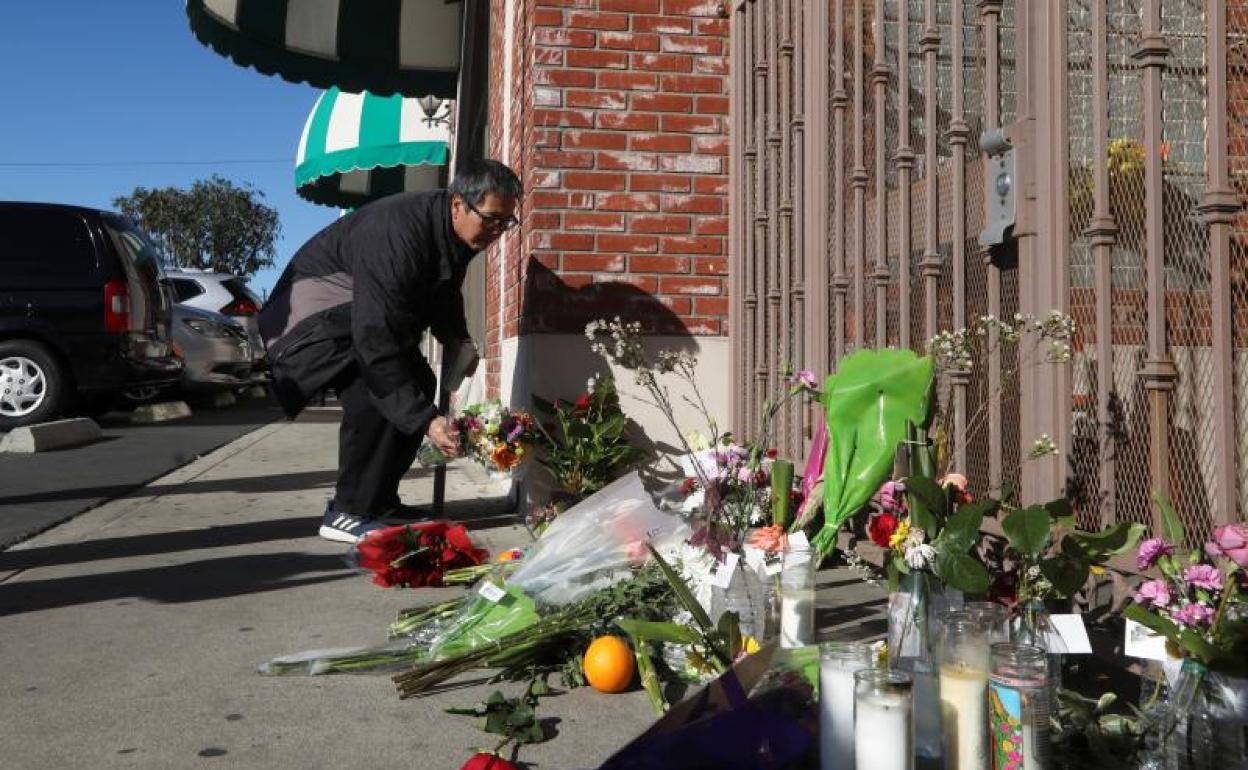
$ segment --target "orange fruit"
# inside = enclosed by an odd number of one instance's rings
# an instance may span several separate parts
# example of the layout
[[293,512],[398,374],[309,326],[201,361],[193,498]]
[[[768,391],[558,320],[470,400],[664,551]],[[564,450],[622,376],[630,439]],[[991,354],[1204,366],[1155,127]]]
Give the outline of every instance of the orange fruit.
[[606,635],[594,639],[586,650],[583,659],[583,672],[590,685],[595,689],[604,693],[619,693],[628,688],[632,681],[635,671],[635,660],[632,650],[626,642],[618,636]]

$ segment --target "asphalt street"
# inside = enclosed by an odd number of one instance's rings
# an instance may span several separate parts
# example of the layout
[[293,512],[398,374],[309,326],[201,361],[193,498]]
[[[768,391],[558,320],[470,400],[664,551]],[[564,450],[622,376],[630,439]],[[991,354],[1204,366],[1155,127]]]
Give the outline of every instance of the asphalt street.
[[0,454],[0,549],[12,545],[112,499],[118,498],[173,470],[264,425],[284,418],[272,398],[241,398],[236,405],[220,408],[198,407],[192,402],[193,416],[187,419],[149,425],[130,425],[128,413],[111,412],[97,419],[103,434],[101,440],[85,446],[34,454]]

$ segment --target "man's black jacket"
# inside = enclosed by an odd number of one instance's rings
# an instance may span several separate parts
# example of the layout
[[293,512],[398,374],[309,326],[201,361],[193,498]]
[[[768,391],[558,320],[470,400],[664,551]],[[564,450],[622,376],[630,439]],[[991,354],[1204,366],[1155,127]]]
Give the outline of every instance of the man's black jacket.
[[308,241],[292,258],[260,315],[260,328],[266,342],[276,395],[287,414],[292,417],[339,375],[354,365],[366,383],[375,406],[390,421],[409,436],[423,430],[436,413],[436,378],[418,346],[427,328],[442,342],[469,339],[460,291],[466,267],[475,252],[461,242],[452,230],[449,192],[441,190],[388,196],[341,218]]

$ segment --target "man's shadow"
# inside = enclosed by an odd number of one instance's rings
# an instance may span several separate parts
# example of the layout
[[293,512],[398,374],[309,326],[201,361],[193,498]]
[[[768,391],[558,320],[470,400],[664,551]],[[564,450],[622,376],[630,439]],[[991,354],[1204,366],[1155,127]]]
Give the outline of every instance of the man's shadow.
[[[639,324],[646,353],[652,360],[660,348],[697,355],[702,348],[674,307],[692,306],[692,297],[658,297],[649,289],[657,289],[659,276],[621,276],[620,280],[602,280],[603,275],[558,275],[536,259],[528,259],[524,284],[514,374],[509,395],[514,406],[531,407],[531,394],[549,400],[576,400],[585,390],[589,377],[611,374],[607,360],[589,350],[591,342],[585,335],[585,328],[593,320],[616,320]],[[653,438],[631,417],[627,428],[630,441],[653,457],[683,453],[683,448]],[[674,466],[657,467],[647,462],[647,474],[657,484],[679,477]],[[623,389],[638,390],[626,372],[616,372],[619,384]],[[627,415],[631,399],[625,395],[621,403]],[[706,426],[690,423],[681,430],[702,429]],[[673,383],[672,375],[661,375],[661,381]]]

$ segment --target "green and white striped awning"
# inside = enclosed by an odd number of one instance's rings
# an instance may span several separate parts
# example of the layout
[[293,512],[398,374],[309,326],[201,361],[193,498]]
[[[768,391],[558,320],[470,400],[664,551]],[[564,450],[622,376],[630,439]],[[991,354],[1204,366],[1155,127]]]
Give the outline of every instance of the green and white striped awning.
[[300,196],[313,202],[343,208],[354,208],[389,194],[434,189],[444,184],[448,157],[449,130],[444,123],[429,126],[417,99],[346,93],[332,87],[321,95],[305,123],[296,161],[296,188]]
[[321,88],[339,87],[349,91],[390,95],[455,97],[460,64],[463,29],[463,2],[442,0],[187,0],[186,10],[192,32],[203,43],[239,64],[295,82],[305,82]]

